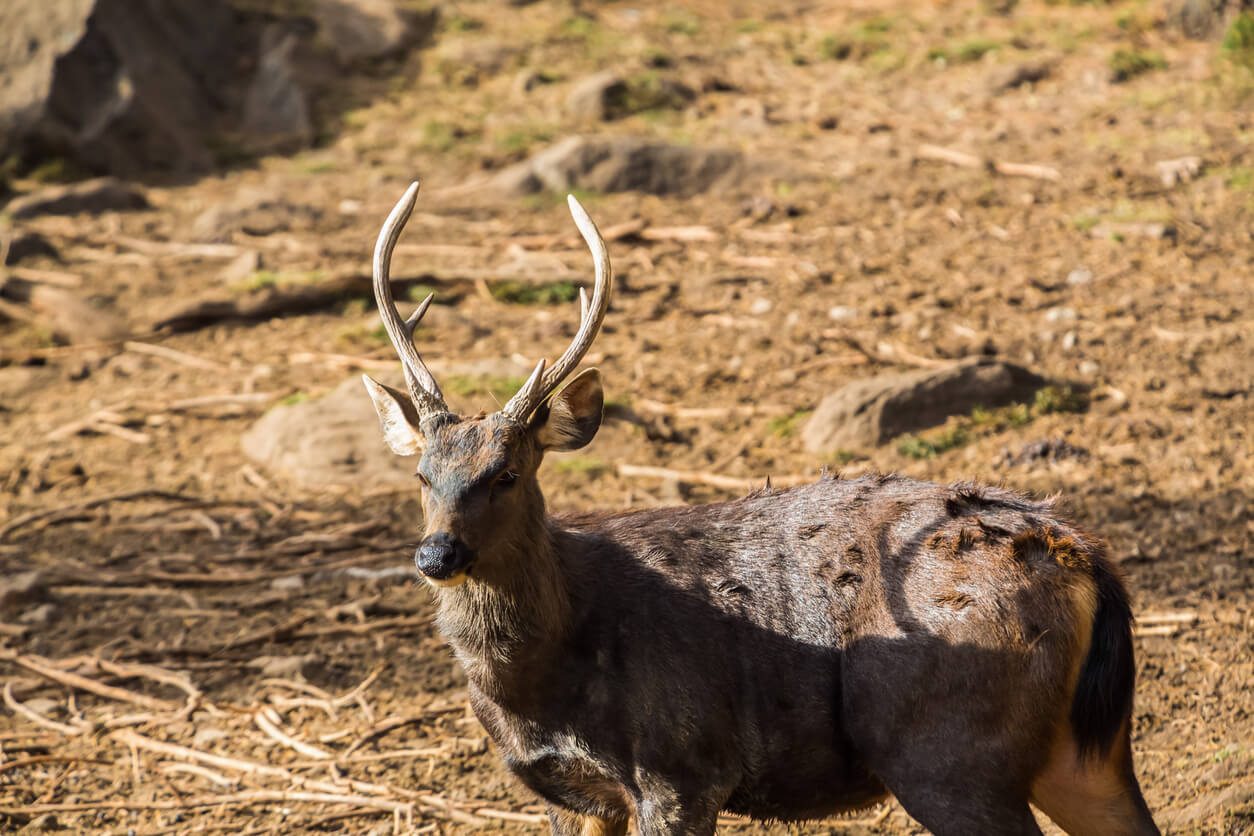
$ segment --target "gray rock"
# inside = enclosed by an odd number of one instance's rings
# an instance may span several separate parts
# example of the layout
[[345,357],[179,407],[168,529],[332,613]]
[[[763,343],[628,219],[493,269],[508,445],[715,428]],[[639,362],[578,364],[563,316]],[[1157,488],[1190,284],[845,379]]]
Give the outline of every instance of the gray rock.
[[213,205],[200,214],[192,224],[193,237],[200,241],[229,241],[234,232],[243,232],[253,236],[264,236],[279,232],[312,230],[322,216],[322,210],[312,205],[290,202],[279,189],[262,186],[243,187],[229,202]]
[[731,149],[685,147],[634,137],[576,137],[563,140],[529,159],[500,173],[493,181],[499,189],[519,194],[529,194],[547,190],[559,192],[581,189],[604,193],[638,191],[652,194],[689,196],[702,193],[741,179],[756,169],[740,152]]
[[33,570],[15,574],[0,578],[0,611],[7,611],[44,600],[49,595],[45,577],[41,572]]
[[[199,172],[211,169],[219,160],[269,150],[277,122],[297,115],[285,128],[304,138],[313,134],[300,118],[302,97],[314,98],[342,79],[342,70],[405,51],[434,30],[435,13],[411,13],[392,0],[321,0],[281,4],[239,4],[224,0],[5,0],[0,5],[0,160],[16,153],[21,160],[53,155],[72,159],[85,169],[129,176],[159,170]],[[292,32],[299,39],[298,55],[282,55],[276,71],[273,48]],[[266,102],[275,107],[270,120],[262,119]]]
[[5,210],[14,219],[30,218],[40,215],[53,215],[96,214],[112,211],[125,211],[149,208],[150,204],[140,188],[109,177],[105,177],[68,185],[50,186],[11,200]]
[[1051,74],[1055,63],[1053,59],[1046,59],[1018,64],[998,72],[994,77],[990,87],[994,94],[1003,93],[1026,84],[1034,83],[1047,79]]
[[414,44],[423,30],[428,29],[433,21],[425,21],[420,26],[414,15],[404,13],[394,0],[314,0],[309,10],[318,27],[320,39],[328,46],[341,64],[350,65],[398,55]]
[[[311,489],[331,485],[353,485],[360,488],[381,484],[412,484],[416,460],[397,457],[385,446],[375,410],[359,376],[354,376],[323,397],[297,404],[277,406],[256,422],[242,437],[244,453],[269,470]],[[384,380],[403,389],[403,382],[383,375]]]
[[314,128],[305,91],[295,78],[292,63],[292,56],[298,44],[297,36],[292,33],[282,34],[278,28],[271,30],[263,40],[262,52],[257,71],[244,98],[242,129],[251,138],[252,148],[270,150],[292,150],[309,145],[313,140]]
[[940,424],[950,415],[970,412],[976,406],[997,406],[1027,399],[1047,382],[1044,378],[1019,366],[978,358],[935,369],[881,376],[855,381],[826,397],[806,424],[802,436],[806,449],[812,452],[827,452],[838,449],[856,449],[879,444],[897,435]]
[[615,101],[625,96],[628,90],[626,82],[614,71],[602,71],[584,79],[573,87],[566,99],[566,109],[568,114],[577,120],[594,121],[602,121],[609,118]]
[[[0,252],[4,252],[4,266],[15,265],[27,258],[42,256],[54,258],[58,258],[58,252],[51,242],[43,235],[34,231],[9,230],[0,236]],[[4,249],[7,240],[8,250]]]

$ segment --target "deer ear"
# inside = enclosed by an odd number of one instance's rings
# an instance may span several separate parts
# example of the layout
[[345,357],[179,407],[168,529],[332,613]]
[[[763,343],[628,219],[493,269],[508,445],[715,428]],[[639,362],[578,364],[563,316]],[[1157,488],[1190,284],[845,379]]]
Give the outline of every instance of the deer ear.
[[576,450],[588,444],[596,434],[602,418],[603,393],[601,380],[598,369],[587,369],[579,374],[564,388],[538,409],[530,423],[531,428],[543,449],[563,451]]
[[416,410],[408,396],[393,388],[377,382],[367,375],[363,375],[363,381],[373,402],[381,424],[385,441],[392,452],[399,456],[408,456],[420,453],[424,447],[424,440],[418,427],[419,419]]

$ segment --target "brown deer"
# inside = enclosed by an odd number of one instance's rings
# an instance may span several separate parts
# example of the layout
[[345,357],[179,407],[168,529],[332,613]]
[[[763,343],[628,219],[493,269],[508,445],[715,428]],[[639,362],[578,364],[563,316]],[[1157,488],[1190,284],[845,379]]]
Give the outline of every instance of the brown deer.
[[571,517],[548,517],[536,473],[545,451],[579,449],[591,441],[601,422],[603,398],[598,370],[586,369],[555,393],[592,344],[608,308],[612,277],[606,245],[583,207],[569,199],[575,222],[592,252],[596,277],[591,303],[581,290],[581,324],[571,345],[551,368],[541,361],[519,392],[496,414],[454,415],[412,343],[430,296],[404,321],[395,307],[388,274],[392,251],[417,198],[415,182],[381,229],[374,256],[374,290],[384,324],[401,359],[409,394],[364,378],[390,447],[398,456],[421,454],[417,467],[426,529],[414,561],[437,599],[437,624],[468,674],[472,707],[514,775],[546,801],[556,836],[622,836],[633,817],[642,836],[713,833],[722,809],[768,820],[803,820],[853,810],[894,795],[908,813],[936,834],[1040,834],[1030,803],[1071,834],[1158,834],[1133,772],[1130,731],[1134,668],[1129,599],[1101,543],[1059,518],[1050,504],[979,484],[937,485],[890,475],[821,479],[811,485],[702,506]]

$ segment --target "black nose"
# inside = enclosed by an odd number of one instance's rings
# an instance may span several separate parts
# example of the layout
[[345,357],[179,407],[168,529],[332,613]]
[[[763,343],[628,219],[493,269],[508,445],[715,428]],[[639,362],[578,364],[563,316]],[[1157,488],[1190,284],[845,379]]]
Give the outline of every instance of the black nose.
[[436,580],[445,580],[466,569],[473,560],[473,553],[465,544],[448,533],[443,531],[432,534],[423,540],[415,555],[415,565],[423,575]]

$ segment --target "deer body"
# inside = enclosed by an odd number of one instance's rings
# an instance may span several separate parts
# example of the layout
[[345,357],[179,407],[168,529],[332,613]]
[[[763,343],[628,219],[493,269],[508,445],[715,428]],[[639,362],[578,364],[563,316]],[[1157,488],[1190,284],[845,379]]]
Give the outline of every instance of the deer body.
[[633,818],[643,836],[712,833],[721,809],[765,819],[810,819],[864,806],[892,793],[926,827],[938,834],[1040,834],[1028,804],[1032,801],[1071,834],[1157,834],[1132,770],[1129,730],[1134,673],[1128,600],[1100,545],[1057,518],[1049,504],[973,484],[944,486],[881,475],[757,493],[733,502],[609,515],[549,518],[535,474],[544,451],[581,448],[596,434],[602,402],[599,374],[589,369],[552,395],[591,343],[608,303],[610,277],[604,244],[577,203],[571,208],[597,262],[597,286],[573,345],[546,375],[543,361],[512,402],[493,416],[452,415],[411,343],[412,330],[427,304],[402,323],[386,283],[389,256],[415,198],[415,185],[390,216],[376,249],[374,290],[406,370],[411,397],[366,378],[389,445],[399,454],[419,454],[426,532],[415,562],[435,589],[438,625],[468,673],[472,706],[515,776],[548,802],[554,833],[620,836]]

